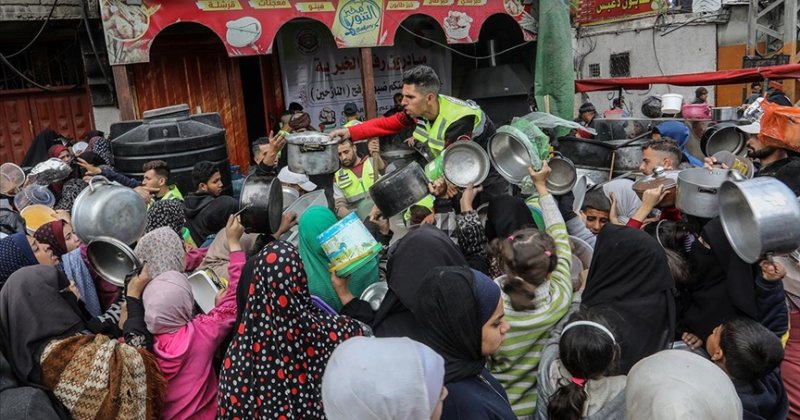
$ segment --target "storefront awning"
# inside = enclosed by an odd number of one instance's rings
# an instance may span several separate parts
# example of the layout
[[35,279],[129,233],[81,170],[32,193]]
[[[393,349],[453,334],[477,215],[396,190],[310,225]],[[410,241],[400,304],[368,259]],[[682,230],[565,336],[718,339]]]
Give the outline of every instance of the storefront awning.
[[661,76],[576,80],[574,89],[577,93],[620,89],[633,90],[646,90],[653,84],[666,84],[678,86],[693,86],[738,84],[762,81],[766,79],[774,80],[793,79],[800,79],[800,64],[789,64],[784,65],[747,69],[725,70],[710,72]]
[[391,46],[403,21],[413,15],[431,16],[442,28],[449,44],[477,42],[482,24],[493,14],[504,14],[511,16],[521,27],[525,40],[533,40],[535,36],[535,20],[530,14],[530,5],[523,6],[521,0],[332,0],[328,1],[282,0],[144,0],[142,5],[132,5],[126,0],[108,0],[100,4],[111,65],[148,62],[150,46],[158,34],[167,27],[182,22],[192,22],[205,26],[215,33],[223,43],[231,57],[272,53],[273,42],[281,26],[292,19],[309,18],[320,22],[329,28],[339,48]]

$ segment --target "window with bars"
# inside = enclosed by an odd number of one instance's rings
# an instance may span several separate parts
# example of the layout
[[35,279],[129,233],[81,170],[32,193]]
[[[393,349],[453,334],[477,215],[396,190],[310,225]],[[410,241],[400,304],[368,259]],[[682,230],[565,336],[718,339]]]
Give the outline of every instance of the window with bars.
[[629,52],[623,52],[625,53],[612,54],[610,57],[610,77],[630,77],[630,61]]
[[[34,46],[15,56],[13,52],[19,51],[23,45],[8,44],[0,45],[0,49],[12,65],[28,77],[40,84],[53,87],[82,85],[84,81],[83,66],[80,49],[77,42],[63,41],[58,41]],[[0,90],[11,90],[32,88],[33,87],[5,65],[0,64]]]
[[589,64],[589,77],[592,78],[599,78],[601,74],[600,68],[600,64],[599,63],[595,63],[593,64]]

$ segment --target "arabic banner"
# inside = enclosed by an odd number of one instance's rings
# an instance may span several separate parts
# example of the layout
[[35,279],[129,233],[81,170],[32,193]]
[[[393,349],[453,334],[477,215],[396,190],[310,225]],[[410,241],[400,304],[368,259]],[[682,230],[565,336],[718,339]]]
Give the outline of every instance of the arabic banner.
[[406,32],[399,28],[408,17],[419,14],[428,16],[437,22],[445,32],[447,44],[477,42],[482,23],[495,14],[508,14],[520,25],[525,41],[535,40],[536,21],[530,13],[530,5],[523,5],[522,0],[343,0],[320,1],[300,0],[143,0],[140,5],[124,0],[99,0],[110,63],[114,65],[148,62],[150,46],[162,30],[176,23],[193,22],[204,26],[217,35],[231,57],[272,53],[273,43],[284,24],[298,18],[309,18],[322,23],[333,36],[337,48],[393,46],[397,33]]
[[667,0],[580,0],[580,4],[579,11],[575,19],[576,23],[580,25],[592,25],[605,23],[617,20],[644,16],[650,14],[656,14],[667,9],[668,5]]
[[[279,35],[277,44],[281,62],[283,90],[286,106],[292,102],[300,103],[311,117],[312,125],[318,129],[321,123],[328,129],[342,126],[345,119],[342,111],[346,103],[353,102],[359,107],[359,115],[364,116],[360,55],[357,48],[336,49],[334,40],[324,26],[316,25],[289,23]],[[382,114],[393,106],[393,95],[402,91],[402,72],[411,67],[423,64],[435,68],[443,84],[442,92],[450,92],[451,60],[450,51],[432,44],[429,48],[421,47],[408,37],[399,37],[394,47],[373,48],[373,67],[378,114]]]

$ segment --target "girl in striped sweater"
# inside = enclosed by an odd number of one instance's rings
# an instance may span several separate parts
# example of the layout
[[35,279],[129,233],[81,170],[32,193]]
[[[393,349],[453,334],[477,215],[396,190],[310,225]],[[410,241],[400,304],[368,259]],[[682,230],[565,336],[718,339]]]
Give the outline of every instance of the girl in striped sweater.
[[[520,419],[532,419],[535,413],[537,398],[537,373],[542,350],[551,330],[561,318],[566,315],[572,302],[573,289],[570,271],[571,261],[571,250],[565,222],[553,197],[546,188],[546,180],[550,170],[546,163],[539,172],[529,171],[537,192],[546,227],[546,233],[533,229],[526,229],[518,231],[506,238],[495,239],[490,245],[490,250],[500,262],[503,275],[494,280],[501,287],[506,319],[511,326],[500,349],[489,361],[489,368],[505,389],[515,413]],[[573,212],[566,217],[575,217]]]

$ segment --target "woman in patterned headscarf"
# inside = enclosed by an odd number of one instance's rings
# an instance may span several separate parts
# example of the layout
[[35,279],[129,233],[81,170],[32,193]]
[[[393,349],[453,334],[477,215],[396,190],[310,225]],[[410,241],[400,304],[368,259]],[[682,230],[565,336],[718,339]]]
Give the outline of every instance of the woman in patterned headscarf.
[[185,207],[181,200],[168,199],[164,200],[155,201],[147,211],[147,221],[145,231],[146,234],[160,227],[169,227],[180,235],[185,224],[186,220],[184,211]]
[[79,178],[75,178],[66,181],[63,186],[60,198],[54,207],[57,210],[62,210],[71,211],[75,200],[80,193],[89,185],[86,182]]
[[113,166],[114,162],[114,158],[112,149],[110,141],[100,136],[96,136],[89,140],[87,149],[83,152],[93,152],[97,155],[104,161],[106,165]]
[[219,385],[219,418],[249,418],[258,417],[320,419],[325,418],[321,398],[321,381],[328,359],[336,346],[350,337],[363,335],[362,324],[345,317],[325,314],[312,305],[302,261],[295,247],[283,241],[276,241],[267,246],[252,260],[245,265],[241,276],[251,278],[250,292],[239,323],[235,335],[224,360]]
[[150,232],[142,237],[138,242],[134,251],[136,255],[142,262],[146,261],[149,268],[151,276],[155,278],[168,271],[176,271],[182,274],[185,270],[185,253],[182,239],[170,227],[161,227]]
[[26,235],[22,233],[11,235],[0,240],[0,288],[2,288],[7,279],[20,268],[32,265],[42,264],[47,265],[56,265],[58,260],[50,249],[46,244],[39,244],[34,237]]

